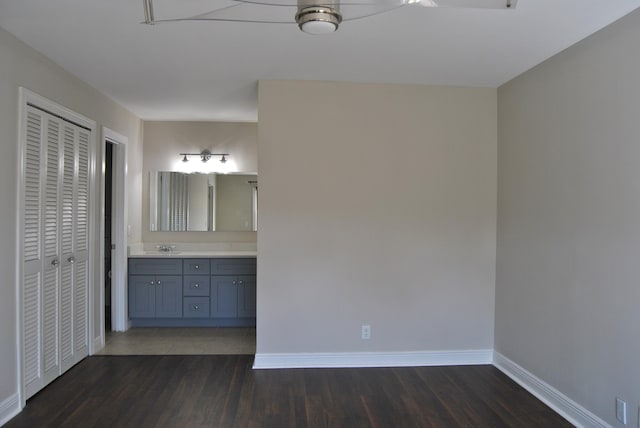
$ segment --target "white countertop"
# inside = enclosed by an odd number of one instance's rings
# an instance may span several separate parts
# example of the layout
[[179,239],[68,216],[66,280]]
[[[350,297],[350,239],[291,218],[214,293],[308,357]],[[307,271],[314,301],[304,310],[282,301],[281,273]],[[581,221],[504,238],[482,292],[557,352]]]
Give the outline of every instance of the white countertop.
[[203,258],[226,257],[230,258],[235,257],[247,257],[251,258],[257,256],[257,251],[235,250],[198,250],[182,251],[178,250],[169,252],[154,251],[136,250],[132,249],[128,255],[129,257],[142,258]]
[[[144,243],[132,244],[128,246],[128,257],[143,258],[213,258],[217,257],[238,258],[242,257],[255,258],[257,255],[257,243],[230,242],[196,243],[151,242],[149,242],[151,243]],[[167,247],[172,249],[172,251],[159,251],[159,247]]]

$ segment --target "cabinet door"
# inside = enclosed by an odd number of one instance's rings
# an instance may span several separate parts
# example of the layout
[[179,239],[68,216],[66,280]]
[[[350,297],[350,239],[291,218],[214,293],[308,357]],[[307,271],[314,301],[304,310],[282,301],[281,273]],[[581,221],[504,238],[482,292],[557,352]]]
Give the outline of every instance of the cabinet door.
[[128,286],[129,294],[129,316],[132,318],[150,318],[155,317],[155,299],[156,291],[153,276],[139,275],[129,276]]
[[155,316],[159,318],[178,318],[182,317],[182,311],[183,307],[182,298],[182,276],[155,276]]
[[237,278],[238,306],[238,311],[237,313],[238,317],[256,317],[256,276],[241,276]]
[[227,276],[212,276],[211,281],[211,303],[210,305],[211,317],[216,318],[232,318],[237,316],[237,304],[238,300],[237,281],[237,277]]

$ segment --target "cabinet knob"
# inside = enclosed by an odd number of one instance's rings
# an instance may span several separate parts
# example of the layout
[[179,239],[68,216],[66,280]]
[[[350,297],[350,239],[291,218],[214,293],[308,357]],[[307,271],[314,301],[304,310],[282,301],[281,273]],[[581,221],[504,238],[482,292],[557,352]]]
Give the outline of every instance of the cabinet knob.
[[199,284],[198,283],[194,284],[193,288],[194,287],[195,288],[199,288]]
[[159,279],[157,282],[157,285],[160,285],[161,283]]
[[232,282],[232,285],[236,285],[236,281],[234,279]]
[[243,280],[239,280],[238,283],[239,285],[243,285]]
[[155,283],[156,282],[152,280],[151,282],[150,280],[150,285],[154,285]]
[[194,310],[197,310],[195,311],[199,310],[199,306],[198,305],[194,305]]
[[194,269],[195,268],[197,271],[199,269],[199,265],[195,265]]
[[60,263],[59,260],[55,259],[51,261],[51,265],[55,266],[55,267],[59,266]]
[[72,256],[68,258],[67,261],[72,264],[75,263],[75,257]]

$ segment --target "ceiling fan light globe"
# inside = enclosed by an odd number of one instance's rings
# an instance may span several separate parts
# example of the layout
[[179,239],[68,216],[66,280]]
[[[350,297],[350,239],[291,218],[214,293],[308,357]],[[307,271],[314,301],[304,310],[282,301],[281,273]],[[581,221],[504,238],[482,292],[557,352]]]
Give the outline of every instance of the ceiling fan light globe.
[[296,21],[303,32],[314,35],[323,34],[328,34],[336,31],[343,18],[337,9],[325,6],[309,6],[300,8],[296,16]]
[[327,21],[317,20],[312,20],[300,24],[300,29],[304,32],[308,34],[317,35],[324,34],[328,34],[336,31],[338,27],[335,23]]

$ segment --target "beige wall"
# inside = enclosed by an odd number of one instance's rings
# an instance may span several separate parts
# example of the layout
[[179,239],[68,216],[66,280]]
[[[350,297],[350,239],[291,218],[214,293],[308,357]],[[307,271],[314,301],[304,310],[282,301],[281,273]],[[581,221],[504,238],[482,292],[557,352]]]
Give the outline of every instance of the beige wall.
[[[128,174],[129,210],[128,214],[131,227],[130,242],[138,242],[140,238],[140,207],[139,203],[141,168],[140,122],[138,118],[21,42],[0,28],[0,201],[0,240],[3,244],[0,253],[0,344],[0,402],[17,393],[16,318],[16,254],[15,250],[17,222],[16,215],[16,191],[18,148],[18,88],[22,86],[63,106],[95,120],[100,136],[102,126],[106,126],[129,138],[128,153],[129,157]],[[98,334],[95,330],[92,338]]]
[[[258,230],[258,353],[291,353],[492,349],[493,342],[495,250],[497,117],[495,89],[282,81],[260,81],[259,90],[260,226]],[[366,323],[372,326],[372,340],[360,340],[360,325]]]
[[629,402],[629,426],[638,427],[638,404],[640,400],[640,371],[637,364],[640,353],[640,264],[637,259],[640,252],[640,57],[637,50],[640,37],[640,10],[623,19],[503,86],[498,91],[499,119],[499,150],[498,235],[496,303],[496,350],[556,388],[615,427],[614,397],[619,396]]
[[[179,171],[184,167],[178,153],[200,153],[204,148],[216,153],[230,153],[226,167],[230,168],[230,172],[257,172],[257,123],[236,122],[186,122],[144,121],[144,155],[142,191],[142,240],[146,243],[160,242],[165,243],[196,242],[200,243],[213,242],[256,242],[256,232],[150,232],[149,227],[149,171]],[[187,166],[191,167],[200,163],[197,157],[192,157]],[[220,166],[217,158],[213,158],[207,163],[212,167]]]

